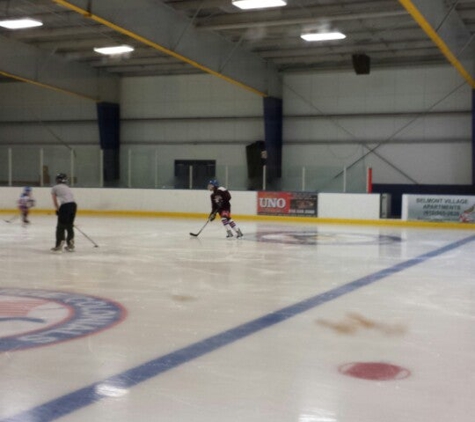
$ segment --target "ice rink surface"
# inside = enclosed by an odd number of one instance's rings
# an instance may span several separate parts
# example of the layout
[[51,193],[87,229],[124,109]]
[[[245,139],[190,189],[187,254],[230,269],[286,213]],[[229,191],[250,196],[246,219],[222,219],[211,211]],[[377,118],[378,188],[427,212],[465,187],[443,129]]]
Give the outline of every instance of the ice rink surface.
[[200,219],[78,217],[76,224],[91,240],[76,230],[76,253],[53,253],[55,216],[32,216],[29,227],[22,227],[18,220],[6,224],[4,214],[0,228],[0,422],[87,422],[472,422],[475,414],[475,231],[467,230],[238,221],[245,238],[227,239],[219,221],[211,222],[196,239],[188,235],[204,226]]

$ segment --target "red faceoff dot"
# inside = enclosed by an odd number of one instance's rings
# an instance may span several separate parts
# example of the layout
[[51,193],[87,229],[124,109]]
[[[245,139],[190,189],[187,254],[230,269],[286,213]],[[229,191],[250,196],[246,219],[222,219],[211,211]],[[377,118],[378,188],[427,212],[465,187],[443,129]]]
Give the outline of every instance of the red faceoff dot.
[[342,374],[356,378],[381,381],[400,379],[407,378],[411,373],[409,370],[396,365],[376,362],[356,362],[340,365],[339,370]]

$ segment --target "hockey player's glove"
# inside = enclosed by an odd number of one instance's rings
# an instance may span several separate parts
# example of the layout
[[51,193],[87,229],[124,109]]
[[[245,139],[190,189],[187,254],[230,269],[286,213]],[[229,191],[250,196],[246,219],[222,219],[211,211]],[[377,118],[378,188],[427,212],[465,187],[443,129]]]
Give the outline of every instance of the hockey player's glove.
[[209,221],[214,221],[216,217],[217,213],[217,211],[213,212],[211,212],[209,216]]

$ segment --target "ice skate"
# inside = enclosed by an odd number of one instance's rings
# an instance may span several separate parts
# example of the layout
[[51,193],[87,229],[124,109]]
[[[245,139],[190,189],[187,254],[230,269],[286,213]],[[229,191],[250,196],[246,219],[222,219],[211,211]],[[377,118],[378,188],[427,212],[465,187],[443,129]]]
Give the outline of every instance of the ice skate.
[[65,242],[63,240],[59,245],[52,248],[51,249],[52,252],[62,252],[63,246]]
[[243,235],[240,229],[237,229],[236,234],[237,232],[237,238],[242,238],[243,236]]
[[75,249],[74,240],[70,240],[72,241],[67,242],[67,246],[65,248],[66,251],[70,252],[74,252]]
[[227,234],[226,238],[232,238],[233,236],[232,232],[230,231],[232,230],[227,230]]

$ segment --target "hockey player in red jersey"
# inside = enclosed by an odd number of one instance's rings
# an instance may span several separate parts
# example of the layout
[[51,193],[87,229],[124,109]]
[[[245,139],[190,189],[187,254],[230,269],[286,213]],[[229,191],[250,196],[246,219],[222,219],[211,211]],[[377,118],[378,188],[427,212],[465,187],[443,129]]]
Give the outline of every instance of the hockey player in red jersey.
[[227,238],[233,237],[233,230],[238,238],[242,238],[243,234],[231,216],[231,203],[230,205],[231,195],[228,190],[224,187],[219,186],[219,181],[213,179],[208,182],[208,190],[211,191],[211,212],[209,216],[209,220],[212,221],[215,219],[217,214],[219,214],[223,225],[227,232]]

